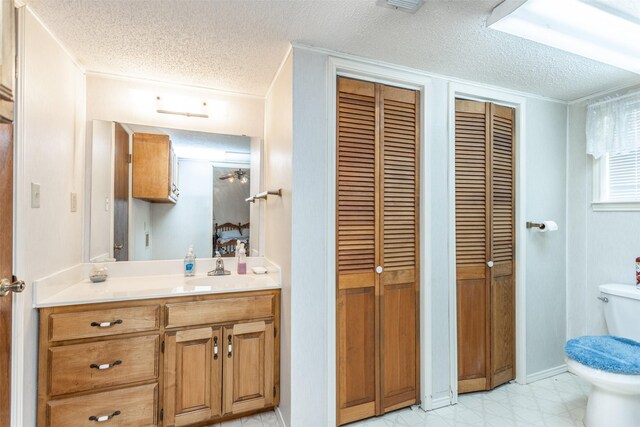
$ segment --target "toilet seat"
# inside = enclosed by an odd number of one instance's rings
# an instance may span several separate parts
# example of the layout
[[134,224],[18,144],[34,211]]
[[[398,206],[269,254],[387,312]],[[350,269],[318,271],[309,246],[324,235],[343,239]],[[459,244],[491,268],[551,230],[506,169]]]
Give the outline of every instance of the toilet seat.
[[566,345],[567,363],[569,371],[581,377],[590,383],[592,387],[588,400],[584,423],[588,427],[637,427],[640,419],[640,373],[640,348],[640,343],[627,339],[609,336],[586,336],[569,340]]
[[628,375],[640,375],[640,343],[630,339],[613,336],[582,336],[568,341],[565,346],[565,351],[568,357],[580,363],[585,366],[609,373]]

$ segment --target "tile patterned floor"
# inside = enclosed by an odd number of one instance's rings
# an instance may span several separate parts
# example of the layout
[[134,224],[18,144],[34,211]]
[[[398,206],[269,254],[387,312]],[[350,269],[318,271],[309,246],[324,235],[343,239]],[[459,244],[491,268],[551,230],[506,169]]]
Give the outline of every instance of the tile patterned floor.
[[[499,387],[492,391],[484,393],[476,393],[461,395],[457,405],[426,412],[416,407],[399,410],[379,417],[347,425],[351,427],[468,427],[474,426],[499,427],[541,426],[552,427],[581,427],[589,391],[589,384],[572,374],[565,373],[560,375],[523,386],[514,383]],[[215,427],[279,427],[278,420],[273,412],[261,414],[215,425]],[[325,427],[320,425],[303,427]]]

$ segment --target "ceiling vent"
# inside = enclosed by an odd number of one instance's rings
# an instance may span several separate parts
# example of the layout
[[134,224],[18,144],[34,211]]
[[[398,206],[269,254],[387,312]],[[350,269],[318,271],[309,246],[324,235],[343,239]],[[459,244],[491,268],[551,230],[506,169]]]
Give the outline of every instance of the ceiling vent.
[[381,6],[395,9],[410,13],[415,13],[423,4],[425,0],[378,0],[377,4]]

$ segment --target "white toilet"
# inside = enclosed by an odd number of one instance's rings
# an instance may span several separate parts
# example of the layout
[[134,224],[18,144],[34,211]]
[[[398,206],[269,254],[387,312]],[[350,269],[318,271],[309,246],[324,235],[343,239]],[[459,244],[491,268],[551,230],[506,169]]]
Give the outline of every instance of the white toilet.
[[[568,367],[570,371],[591,383],[592,387],[588,400],[584,423],[585,427],[640,427],[640,342],[640,290],[633,285],[607,284],[599,287],[601,294],[599,298],[603,301],[605,318],[610,336],[594,337],[581,337],[569,340],[566,347]],[[628,339],[620,340],[615,337]]]

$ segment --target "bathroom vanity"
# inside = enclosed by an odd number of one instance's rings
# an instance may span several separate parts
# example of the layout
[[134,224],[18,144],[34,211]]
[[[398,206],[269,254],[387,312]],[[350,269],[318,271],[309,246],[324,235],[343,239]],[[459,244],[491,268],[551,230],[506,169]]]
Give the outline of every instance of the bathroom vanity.
[[91,284],[87,279],[35,301],[40,313],[38,407],[38,426],[54,427],[107,425],[128,426],[201,426],[275,407],[279,400],[280,298],[279,275],[248,275],[244,276],[206,277],[186,278],[174,275],[111,278],[103,284]]

